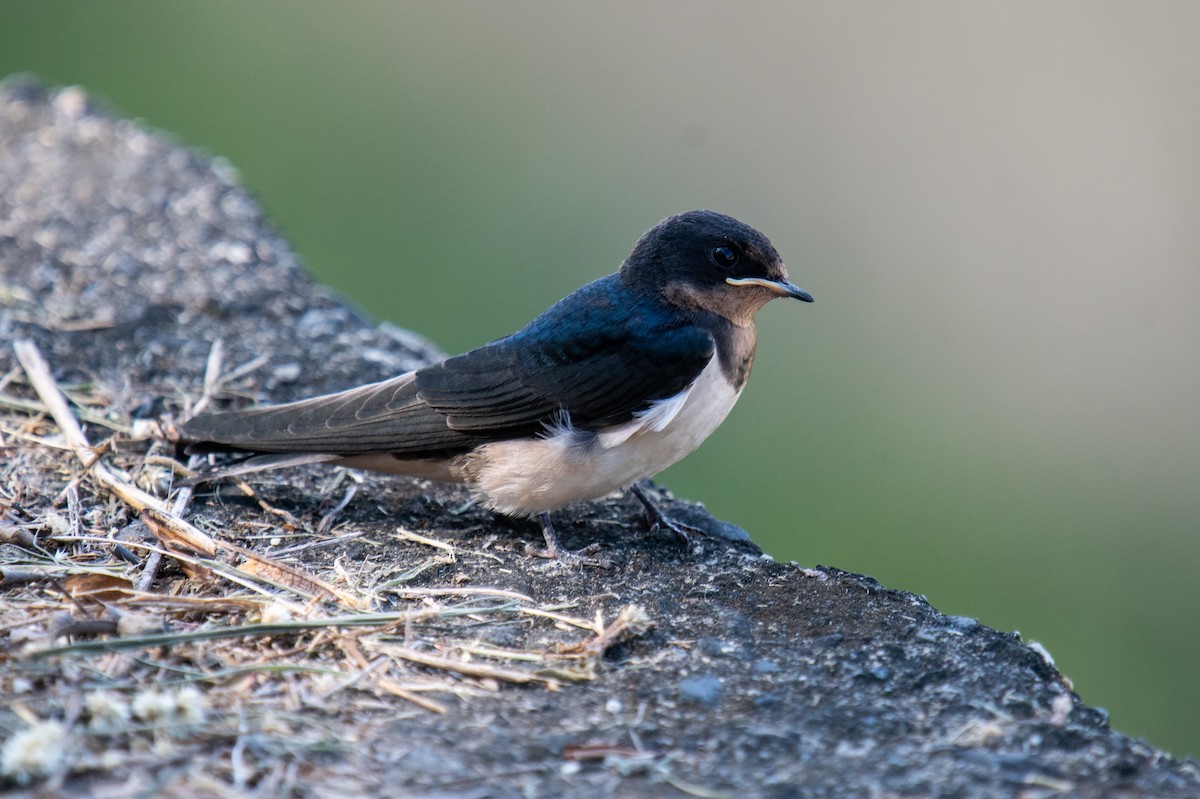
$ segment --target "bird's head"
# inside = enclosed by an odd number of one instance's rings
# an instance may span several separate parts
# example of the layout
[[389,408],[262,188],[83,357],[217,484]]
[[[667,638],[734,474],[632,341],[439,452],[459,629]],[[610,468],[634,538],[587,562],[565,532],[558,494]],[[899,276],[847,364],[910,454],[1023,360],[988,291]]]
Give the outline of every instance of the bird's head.
[[761,307],[775,297],[789,297],[812,303],[812,296],[790,282],[786,269],[777,251],[762,233],[732,217],[709,211],[692,211],[667,218],[642,236],[621,268],[622,280],[643,290],[656,293],[672,304],[685,309],[697,308],[718,314],[740,325],[748,325]]

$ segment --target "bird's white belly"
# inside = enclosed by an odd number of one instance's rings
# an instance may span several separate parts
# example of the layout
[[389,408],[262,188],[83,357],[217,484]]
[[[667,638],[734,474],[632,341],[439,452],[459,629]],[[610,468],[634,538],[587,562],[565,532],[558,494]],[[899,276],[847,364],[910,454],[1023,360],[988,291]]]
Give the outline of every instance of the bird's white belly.
[[576,502],[599,498],[636,481],[654,475],[693,451],[725,418],[740,394],[725,378],[715,357],[683,393],[658,403],[629,422],[592,436],[568,429],[556,430],[544,438],[504,441],[485,445],[467,456],[461,468],[482,502],[490,508],[511,515],[527,515],[557,509]]

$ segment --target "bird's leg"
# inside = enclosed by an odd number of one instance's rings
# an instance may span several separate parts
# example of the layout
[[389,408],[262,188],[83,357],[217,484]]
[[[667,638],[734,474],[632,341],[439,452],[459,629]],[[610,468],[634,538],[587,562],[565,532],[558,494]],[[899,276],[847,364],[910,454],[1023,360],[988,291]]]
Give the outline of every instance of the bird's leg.
[[526,553],[534,556],[557,560],[567,563],[573,562],[603,568],[611,568],[611,564],[607,561],[593,557],[599,550],[599,546],[594,543],[578,551],[573,551],[563,548],[558,540],[557,534],[547,512],[541,512],[537,518],[542,528],[543,535],[546,542],[546,547],[541,549],[530,545],[526,545]]
[[645,508],[649,525],[652,530],[664,528],[670,531],[679,543],[685,547],[690,547],[691,541],[691,535],[705,535],[704,531],[675,519],[662,510],[651,498],[643,486],[636,482],[630,485],[630,490]]

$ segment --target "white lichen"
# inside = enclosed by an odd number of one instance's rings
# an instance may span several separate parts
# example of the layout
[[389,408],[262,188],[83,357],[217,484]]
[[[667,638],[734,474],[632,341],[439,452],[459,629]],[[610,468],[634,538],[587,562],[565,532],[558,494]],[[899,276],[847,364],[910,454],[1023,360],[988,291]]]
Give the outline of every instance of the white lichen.
[[40,721],[15,734],[5,742],[0,753],[0,775],[6,776],[23,785],[52,773],[57,769],[67,749],[66,742],[68,735],[66,727],[59,721]]
[[131,713],[129,705],[123,697],[113,692],[100,690],[88,694],[85,699],[85,710],[89,720],[89,728],[95,731],[110,731],[122,729],[130,718]]
[[206,708],[206,704],[203,694],[193,686],[186,686],[177,690],[148,690],[138,694],[132,702],[132,712],[138,719],[150,723],[163,723],[196,724],[204,719]]

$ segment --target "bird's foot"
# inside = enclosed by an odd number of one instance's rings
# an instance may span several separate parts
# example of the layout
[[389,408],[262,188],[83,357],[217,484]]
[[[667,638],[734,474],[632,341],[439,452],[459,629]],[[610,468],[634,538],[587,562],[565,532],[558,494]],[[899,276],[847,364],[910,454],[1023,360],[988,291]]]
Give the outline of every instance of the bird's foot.
[[569,550],[562,547],[558,540],[557,535],[547,513],[541,513],[538,517],[546,543],[546,548],[541,548],[527,545],[525,551],[527,555],[556,560],[569,564],[575,564],[600,568],[612,568],[612,563],[605,559],[594,557],[600,552],[599,544],[593,543],[579,550]]
[[690,549],[692,545],[692,536],[707,536],[704,531],[673,518],[660,508],[639,483],[633,483],[630,487],[631,492],[641,502],[645,509],[650,530],[666,529],[674,536],[678,543],[686,548]]

